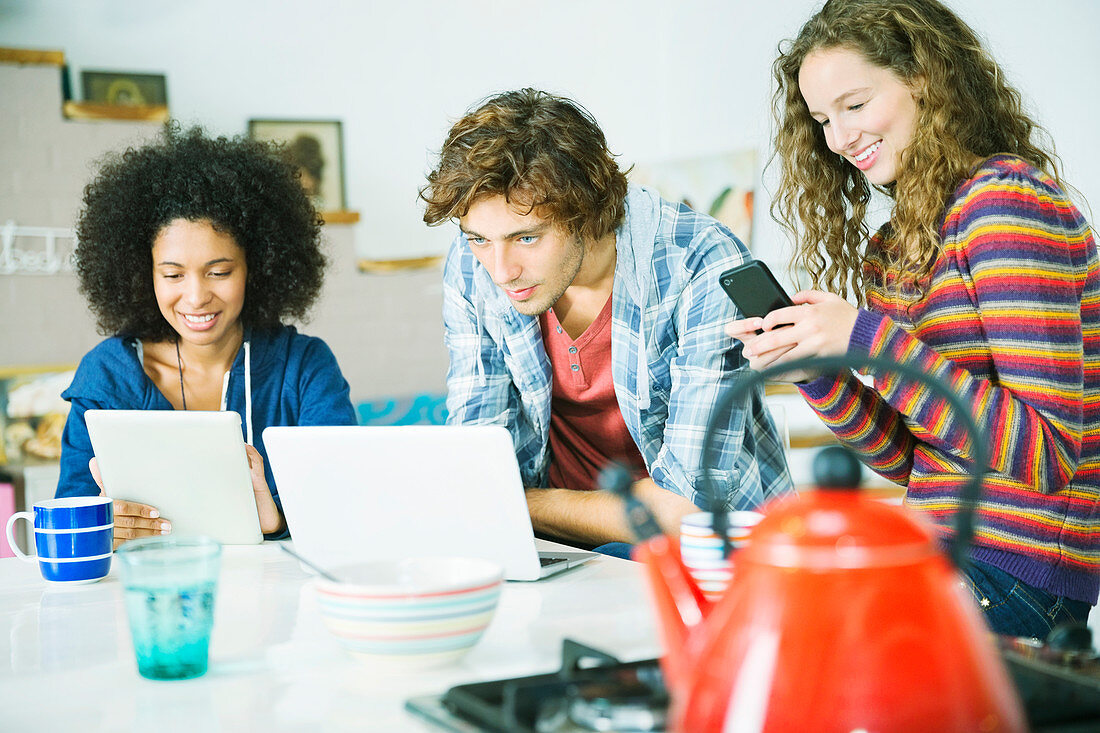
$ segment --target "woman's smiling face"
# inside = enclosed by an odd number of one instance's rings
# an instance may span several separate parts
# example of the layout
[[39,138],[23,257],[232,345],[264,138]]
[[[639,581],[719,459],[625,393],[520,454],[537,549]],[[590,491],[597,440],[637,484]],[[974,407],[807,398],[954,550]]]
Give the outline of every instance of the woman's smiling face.
[[216,344],[225,339],[236,339],[241,331],[240,316],[243,309],[247,270],[244,251],[230,234],[216,230],[208,221],[192,221],[176,218],[156,235],[152,248],[154,292],[161,312],[183,341],[196,344]]
[[918,109],[911,87],[890,70],[871,63],[861,54],[844,46],[816,50],[807,55],[799,71],[799,87],[811,115],[822,127],[829,150],[841,155],[865,174],[870,183],[883,186],[893,183],[898,177],[901,156],[912,140],[918,117]]

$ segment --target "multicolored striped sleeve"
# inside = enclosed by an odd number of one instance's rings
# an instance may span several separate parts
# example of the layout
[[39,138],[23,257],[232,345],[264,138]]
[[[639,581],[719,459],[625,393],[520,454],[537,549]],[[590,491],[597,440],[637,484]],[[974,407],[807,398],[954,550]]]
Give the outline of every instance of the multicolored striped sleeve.
[[[955,277],[937,277],[928,296],[936,298],[936,312],[927,312],[912,334],[881,314],[862,313],[849,346],[916,365],[941,380],[974,407],[975,417],[989,434],[991,469],[1046,494],[1064,487],[1076,472],[1082,441],[1084,360],[1081,315],[1082,295],[1090,267],[1089,228],[1059,191],[1028,175],[1002,172],[975,185],[949,208],[944,225],[944,254]],[[966,430],[946,402],[924,387],[890,374],[876,379],[876,389],[905,418],[913,437],[964,463],[971,459]],[[989,353],[989,376],[979,377],[938,353],[920,339],[921,328],[953,329],[952,353]],[[837,434],[854,428],[848,419],[836,423]],[[834,412],[826,420],[839,420]]]
[[[799,387],[805,399],[840,440],[854,450],[864,462],[883,477],[900,485],[907,485],[913,464],[914,438],[898,410],[884,400],[878,392],[850,373],[839,377],[822,377]],[[861,309],[859,318],[871,314]]]

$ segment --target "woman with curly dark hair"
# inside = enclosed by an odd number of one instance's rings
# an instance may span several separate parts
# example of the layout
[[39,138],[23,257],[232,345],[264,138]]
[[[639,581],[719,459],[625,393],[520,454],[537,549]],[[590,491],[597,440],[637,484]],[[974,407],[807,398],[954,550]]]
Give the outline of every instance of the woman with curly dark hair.
[[[84,413],[89,409],[234,410],[241,413],[261,528],[270,537],[286,531],[261,435],[269,425],[348,425],[356,423],[348,386],[328,346],[319,339],[302,335],[283,321],[303,318],[320,292],[326,260],[320,249],[320,220],[296,178],[294,170],[271,145],[243,138],[208,137],[199,129],[182,130],[173,123],[158,142],[109,158],[86,191],[76,230],[75,271],[102,333],[113,334],[84,357],[69,388],[62,395],[73,405],[64,431],[58,497],[100,493]],[[170,519],[147,505],[115,500],[115,541],[171,531]]]
[[[1038,130],[1002,71],[967,25],[937,0],[829,0],[775,61],[776,152],[783,174],[773,211],[796,239],[797,261],[809,272],[815,288],[794,295],[796,305],[728,326],[754,369],[803,357],[852,353],[883,355],[918,366],[953,387],[968,400],[989,438],[992,471],[986,477],[966,583],[994,631],[1042,638],[1056,623],[1085,620],[1100,591],[1100,268],[1092,229],[1065,192],[1053,150],[1034,134]],[[787,374],[828,426],[881,475],[907,487],[905,502],[947,531],[963,485],[974,469],[967,433],[944,401],[919,384],[888,374],[875,374],[873,387],[849,375]],[[869,237],[865,218],[873,186],[893,200],[890,222]],[[846,302],[850,286],[860,309]]]

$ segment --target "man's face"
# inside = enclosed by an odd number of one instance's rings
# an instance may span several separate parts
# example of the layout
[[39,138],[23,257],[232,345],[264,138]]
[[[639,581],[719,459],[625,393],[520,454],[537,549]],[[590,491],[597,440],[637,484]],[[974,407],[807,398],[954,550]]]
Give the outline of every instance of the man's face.
[[549,310],[572,284],[583,263],[584,247],[579,238],[569,234],[559,226],[532,213],[522,213],[507,202],[502,194],[482,197],[474,202],[465,216],[459,219],[460,226],[474,255],[486,269],[496,284],[507,294],[516,310],[525,315],[537,315]]

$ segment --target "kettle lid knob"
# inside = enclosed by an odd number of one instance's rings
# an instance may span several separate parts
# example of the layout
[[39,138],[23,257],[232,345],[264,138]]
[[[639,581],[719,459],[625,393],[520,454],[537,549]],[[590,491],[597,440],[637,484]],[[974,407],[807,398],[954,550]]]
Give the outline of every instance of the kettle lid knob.
[[858,458],[847,448],[841,445],[836,445],[823,448],[815,456],[812,463],[812,470],[815,483],[820,489],[855,489],[860,485],[862,474],[862,465]]

